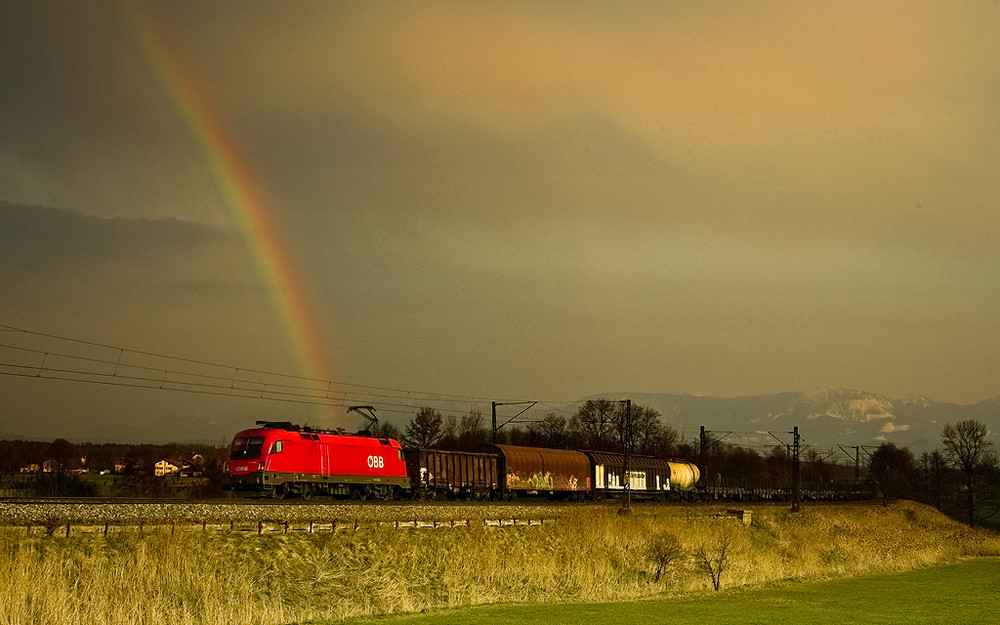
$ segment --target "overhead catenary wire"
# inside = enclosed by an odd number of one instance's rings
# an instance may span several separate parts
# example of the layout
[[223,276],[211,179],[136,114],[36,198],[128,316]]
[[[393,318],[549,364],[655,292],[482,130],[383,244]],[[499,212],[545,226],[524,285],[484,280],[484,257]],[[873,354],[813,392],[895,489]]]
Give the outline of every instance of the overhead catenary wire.
[[[112,386],[181,392],[217,396],[347,408],[355,404],[379,403],[379,411],[405,415],[426,404],[434,404],[436,410],[446,414],[466,414],[488,405],[488,399],[476,396],[413,390],[319,379],[117,346],[28,330],[0,323],[0,332],[8,333],[0,346],[0,375],[35,378]],[[546,405],[570,405],[574,403],[550,400]],[[505,402],[524,401],[516,398],[504,398]]]
[[[145,356],[172,362],[191,364],[233,371],[237,374],[250,374],[297,381],[300,384],[282,384],[271,382],[271,385],[318,392],[323,390],[315,384],[371,390],[385,396],[397,396],[389,393],[399,394],[416,395],[441,401],[466,401],[477,398],[472,396],[423,391],[419,392],[409,390],[319,379],[246,367],[237,366],[128,348],[114,346],[25,330],[6,325],[0,324],[1,330],[19,332],[27,335],[34,336],[114,351],[120,355],[115,359],[89,357],[77,354],[71,354],[0,344],[0,348],[6,348],[68,358],[80,361],[155,370],[210,379],[229,380],[229,376],[215,375],[122,362],[122,358],[127,354]],[[304,383],[310,383],[315,386],[303,386]],[[80,371],[87,374],[99,372]],[[38,366],[44,369],[44,361]],[[2,367],[11,363],[0,363]]]

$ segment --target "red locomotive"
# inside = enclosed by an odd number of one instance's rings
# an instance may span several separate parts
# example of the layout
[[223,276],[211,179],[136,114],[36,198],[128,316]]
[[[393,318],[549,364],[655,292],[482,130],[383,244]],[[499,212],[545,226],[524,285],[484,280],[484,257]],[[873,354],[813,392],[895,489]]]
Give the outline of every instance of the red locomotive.
[[294,425],[288,422],[257,421],[257,427],[239,432],[234,438],[225,470],[229,488],[244,494],[280,498],[295,494],[306,500],[315,495],[327,495],[365,499],[369,497],[394,498],[411,489],[401,445],[393,439],[344,434]]

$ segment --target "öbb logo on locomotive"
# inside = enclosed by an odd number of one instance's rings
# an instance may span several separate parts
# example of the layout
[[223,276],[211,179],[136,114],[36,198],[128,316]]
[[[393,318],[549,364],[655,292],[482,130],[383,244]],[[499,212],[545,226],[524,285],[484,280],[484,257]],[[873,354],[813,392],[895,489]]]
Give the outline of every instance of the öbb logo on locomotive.
[[700,475],[697,467],[691,462],[633,455],[626,472],[623,454],[580,450],[550,449],[487,443],[470,452],[429,449],[404,449],[395,439],[371,437],[366,431],[354,434],[304,427],[287,422],[260,422],[257,427],[238,432],[230,446],[225,488],[253,497],[323,496],[366,498],[430,497],[507,499],[517,495],[547,495],[554,498],[599,499],[624,495],[627,486],[633,497],[653,499],[688,499]]

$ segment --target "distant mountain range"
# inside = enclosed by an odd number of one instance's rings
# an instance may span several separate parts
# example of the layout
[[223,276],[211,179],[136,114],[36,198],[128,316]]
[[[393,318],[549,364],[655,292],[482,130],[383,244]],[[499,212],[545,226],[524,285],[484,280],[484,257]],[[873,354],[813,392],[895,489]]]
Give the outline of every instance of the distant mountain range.
[[769,395],[727,398],[677,394],[649,394],[639,393],[599,395],[603,397],[630,397],[634,403],[651,407],[660,412],[664,422],[673,426],[687,439],[696,438],[701,425],[728,441],[749,445],[778,444],[778,439],[791,443],[789,432],[798,427],[802,441],[821,449],[829,449],[837,446],[876,445],[886,442],[908,447],[916,454],[941,447],[941,430],[945,424],[971,419],[983,422],[990,430],[990,437],[1000,449],[1000,395],[969,406],[935,402],[926,398],[896,399],[869,392],[836,388],[828,388],[810,392],[792,392]]

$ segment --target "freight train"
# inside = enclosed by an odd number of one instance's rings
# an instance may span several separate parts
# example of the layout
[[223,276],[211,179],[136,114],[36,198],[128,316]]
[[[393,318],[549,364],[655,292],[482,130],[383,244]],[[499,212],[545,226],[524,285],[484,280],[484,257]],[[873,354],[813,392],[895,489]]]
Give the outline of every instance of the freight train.
[[557,499],[598,499],[623,496],[627,479],[631,497],[660,500],[688,498],[699,478],[698,468],[693,463],[642,456],[631,456],[626,478],[622,453],[552,449],[507,445],[481,445],[474,453],[427,449],[404,449],[396,440],[363,435],[349,435],[279,422],[258,421],[257,427],[239,432],[231,444],[225,466],[226,488],[245,496],[283,498],[294,496],[307,500],[316,495],[358,499],[435,498],[439,496],[467,499],[509,499],[515,496],[545,495]]

